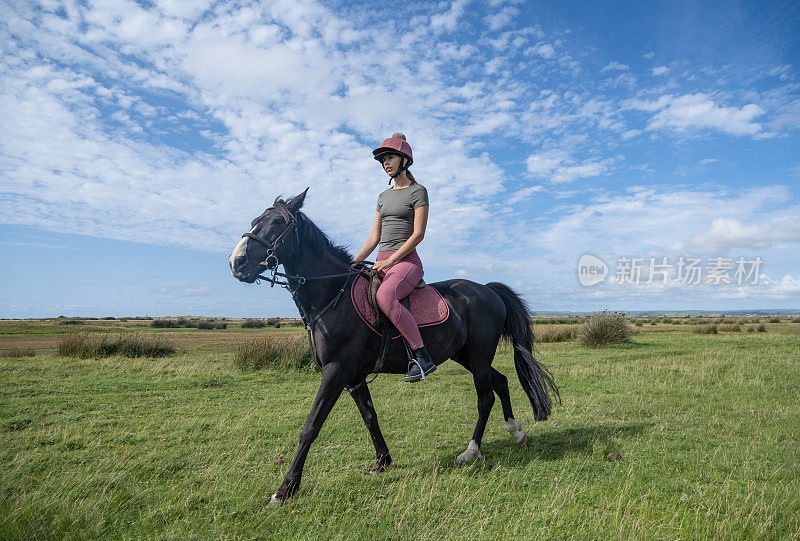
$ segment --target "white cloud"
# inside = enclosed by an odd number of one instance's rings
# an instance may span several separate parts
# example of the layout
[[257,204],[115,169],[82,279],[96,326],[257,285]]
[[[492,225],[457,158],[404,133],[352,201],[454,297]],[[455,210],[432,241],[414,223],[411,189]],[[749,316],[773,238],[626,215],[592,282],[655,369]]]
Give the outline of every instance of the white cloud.
[[544,190],[544,186],[540,185],[533,185],[513,192],[511,196],[506,199],[505,202],[508,205],[513,205],[530,197],[534,194],[540,192]]
[[451,5],[449,10],[443,13],[434,15],[431,18],[431,25],[434,29],[453,30],[455,29],[459,19],[464,13],[468,0],[454,0]]
[[[669,255],[692,252],[710,257],[720,255],[717,251],[732,248],[752,248],[773,246],[777,242],[797,242],[800,223],[800,206],[780,208],[792,193],[786,186],[766,186],[748,189],[732,194],[725,189],[705,187],[693,189],[635,186],[629,188],[628,193],[614,193],[595,196],[589,203],[572,205],[563,208],[559,219],[536,236],[535,244],[559,253],[565,245],[572,251],[592,251],[617,255],[647,254]],[[743,224],[749,223],[760,224],[757,231]]]
[[650,59],[652,59],[655,55],[655,53],[651,51],[650,52],[643,54],[643,58]]
[[665,66],[659,66],[653,68],[651,73],[655,76],[665,75],[666,74],[670,71],[669,67]]
[[[19,43],[0,64],[0,112],[6,128],[0,134],[0,167],[5,171],[3,187],[16,195],[0,216],[2,222],[32,224],[57,230],[160,243],[181,243],[181,239],[194,238],[193,247],[224,251],[251,217],[269,204],[278,193],[295,194],[311,184],[306,210],[331,232],[346,232],[345,242],[361,244],[371,221],[369,212],[383,184],[381,171],[370,157],[370,145],[399,128],[406,132],[415,150],[417,177],[428,186],[433,201],[450,212],[433,213],[426,245],[435,246],[455,233],[463,244],[480,231],[473,224],[486,219],[486,198],[502,190],[502,171],[485,156],[470,156],[469,137],[487,134],[512,120],[502,111],[515,103],[513,91],[488,89],[486,80],[475,84],[469,96],[457,96],[463,88],[441,78],[438,65],[453,62],[448,49],[430,39],[432,28],[419,27],[404,37],[413,40],[402,49],[386,40],[383,30],[358,31],[317,4],[290,2],[230,9],[218,7],[215,15],[190,24],[170,19],[172,11],[115,4],[82,7],[70,22],[43,34],[20,18],[12,26],[29,31],[30,41]],[[207,152],[178,150],[149,135],[147,122],[165,120],[157,99],[142,97],[154,83],[180,94],[168,96],[189,109],[174,111],[172,118],[194,119],[216,146]],[[438,31],[451,27],[463,13],[465,2],[457,2],[433,24]],[[463,117],[439,117],[428,114],[431,107],[457,102],[464,105]],[[67,65],[79,57],[78,65],[110,82],[103,83],[46,59],[53,57]],[[138,57],[133,63],[100,47],[107,42]],[[455,46],[463,60],[472,60],[478,49],[468,44]],[[375,113],[389,110],[403,111],[404,126],[397,126],[398,118]],[[357,227],[352,224],[352,207],[365,209]],[[181,11],[181,17],[199,16],[205,8]],[[330,42],[348,42],[350,49],[343,53]],[[112,112],[104,113],[95,101],[99,95]],[[374,75],[379,72],[395,74],[391,83]],[[407,75],[427,62],[432,70]],[[85,49],[70,46],[74,39],[85,40]],[[89,23],[84,35],[79,27],[82,16]],[[150,26],[155,31],[140,39],[139,33]],[[41,59],[22,53],[38,49]],[[462,171],[453,171],[453,159],[462,164]]]
[[487,15],[486,20],[487,25],[491,31],[497,30],[507,25],[513,21],[515,17],[519,14],[519,10],[515,7],[511,6],[506,6],[496,13]]
[[555,48],[549,44],[541,44],[534,49],[535,53],[544,58],[549,59],[554,58],[556,54]]
[[600,70],[602,72],[613,71],[629,71],[629,66],[620,63],[616,61],[612,61]]
[[681,132],[693,129],[714,129],[728,134],[740,136],[745,135],[756,136],[762,129],[762,124],[753,121],[766,113],[759,106],[751,103],[740,108],[717,105],[709,96],[703,93],[697,93],[677,97],[670,95],[664,95],[654,102],[634,101],[633,108],[655,113],[648,124],[647,130],[666,129],[672,129]]
[[718,253],[725,253],[734,249],[763,249],[771,246],[776,243],[800,243],[800,222],[797,215],[784,218],[773,218],[771,223],[766,224],[758,222],[746,225],[736,218],[722,217],[712,220],[710,229],[698,235],[686,242],[680,242],[674,245],[675,250],[689,250],[695,252],[704,251]]
[[526,162],[528,172],[537,178],[545,178],[554,184],[570,182],[582,178],[589,178],[604,174],[615,161],[611,158],[601,159],[597,158],[589,159],[579,162],[573,159],[570,152],[563,150],[549,150],[530,155]]

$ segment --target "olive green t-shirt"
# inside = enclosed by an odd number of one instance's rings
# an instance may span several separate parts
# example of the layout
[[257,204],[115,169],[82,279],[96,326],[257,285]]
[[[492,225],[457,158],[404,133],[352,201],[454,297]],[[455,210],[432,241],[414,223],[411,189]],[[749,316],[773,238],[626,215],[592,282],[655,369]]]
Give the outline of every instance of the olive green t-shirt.
[[387,189],[378,196],[376,211],[380,213],[381,221],[381,233],[379,251],[399,249],[413,233],[414,211],[417,207],[428,205],[428,195],[425,187],[415,182],[406,188],[394,189]]

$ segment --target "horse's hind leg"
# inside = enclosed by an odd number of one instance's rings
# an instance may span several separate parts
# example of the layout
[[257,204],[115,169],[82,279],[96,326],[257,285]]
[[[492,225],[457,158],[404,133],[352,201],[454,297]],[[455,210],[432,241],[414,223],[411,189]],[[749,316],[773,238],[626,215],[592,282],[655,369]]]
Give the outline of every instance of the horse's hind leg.
[[385,471],[385,467],[391,463],[391,459],[388,448],[385,441],[378,424],[377,417],[367,385],[362,381],[361,386],[350,394],[356,403],[366,426],[369,431],[371,437],[376,451],[376,461],[370,469],[370,473],[377,473]]
[[492,382],[494,390],[500,399],[504,416],[506,429],[511,435],[517,445],[523,448],[527,446],[528,436],[522,428],[522,424],[518,421],[514,419],[511,404],[507,377],[492,367]]
[[478,420],[472,437],[465,452],[459,455],[456,459],[456,463],[465,463],[474,460],[483,458],[480,452],[480,445],[491,410],[494,403],[494,396],[493,381],[491,367],[488,362],[485,365],[477,367],[471,363],[473,378],[478,397]]

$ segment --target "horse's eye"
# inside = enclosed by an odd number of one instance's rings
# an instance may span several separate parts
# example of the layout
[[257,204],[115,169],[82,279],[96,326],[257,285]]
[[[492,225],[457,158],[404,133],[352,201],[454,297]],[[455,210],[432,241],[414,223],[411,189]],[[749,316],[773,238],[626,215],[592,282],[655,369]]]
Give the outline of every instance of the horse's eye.
[[277,225],[283,222],[284,220],[281,218],[276,218],[272,220],[272,225]]

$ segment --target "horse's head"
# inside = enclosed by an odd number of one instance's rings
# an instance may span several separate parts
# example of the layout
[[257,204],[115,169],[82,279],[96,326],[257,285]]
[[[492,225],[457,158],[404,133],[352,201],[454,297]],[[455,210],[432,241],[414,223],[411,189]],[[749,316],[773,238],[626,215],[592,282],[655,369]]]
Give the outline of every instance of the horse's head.
[[229,258],[229,264],[233,276],[239,280],[248,283],[254,282],[260,273],[266,270],[265,266],[260,264],[265,262],[270,254],[275,256],[268,262],[271,266],[288,261],[296,251],[298,239],[297,228],[297,213],[303,204],[308,188],[287,202],[279,198],[259,216],[252,221],[250,231],[244,234]]

